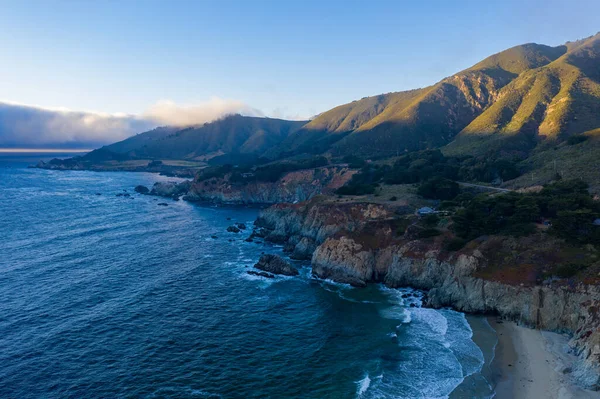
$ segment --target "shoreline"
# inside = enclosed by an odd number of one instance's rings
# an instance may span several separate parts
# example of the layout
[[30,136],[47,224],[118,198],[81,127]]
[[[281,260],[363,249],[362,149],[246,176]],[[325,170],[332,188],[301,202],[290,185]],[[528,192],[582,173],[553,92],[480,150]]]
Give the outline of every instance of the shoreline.
[[496,399],[522,399],[557,398],[591,399],[600,397],[600,393],[584,389],[576,385],[570,374],[574,363],[577,359],[574,355],[567,352],[567,346],[568,338],[564,335],[520,326],[513,322],[501,320],[495,317],[489,316],[488,321],[497,334],[498,339],[493,360],[491,364],[492,378]]

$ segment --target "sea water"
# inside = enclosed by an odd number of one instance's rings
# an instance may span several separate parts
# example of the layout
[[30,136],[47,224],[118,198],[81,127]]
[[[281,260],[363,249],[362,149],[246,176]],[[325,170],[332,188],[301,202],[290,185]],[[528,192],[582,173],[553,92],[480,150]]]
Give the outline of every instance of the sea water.
[[[170,178],[144,173],[57,171],[26,168],[41,158],[21,155],[0,158],[0,398],[428,398],[489,397],[492,393],[485,374],[486,353],[473,342],[473,330],[462,312],[421,308],[421,293],[408,289],[397,290],[375,285],[360,289],[311,278],[309,263],[295,262],[301,276],[269,279],[246,274],[263,252],[282,254],[280,247],[244,241],[249,230],[236,234],[225,231],[230,224],[241,221],[250,227],[258,212],[257,208],[204,206],[135,194],[132,187]],[[127,192],[130,197],[116,195]]]

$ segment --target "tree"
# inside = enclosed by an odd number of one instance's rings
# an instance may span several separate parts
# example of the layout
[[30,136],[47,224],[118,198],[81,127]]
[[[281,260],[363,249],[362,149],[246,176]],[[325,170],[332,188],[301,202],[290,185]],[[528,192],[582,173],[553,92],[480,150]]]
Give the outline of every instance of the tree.
[[460,192],[460,188],[458,184],[451,180],[440,177],[435,177],[428,180],[419,186],[418,190],[418,194],[425,198],[443,200],[451,200],[457,196]]

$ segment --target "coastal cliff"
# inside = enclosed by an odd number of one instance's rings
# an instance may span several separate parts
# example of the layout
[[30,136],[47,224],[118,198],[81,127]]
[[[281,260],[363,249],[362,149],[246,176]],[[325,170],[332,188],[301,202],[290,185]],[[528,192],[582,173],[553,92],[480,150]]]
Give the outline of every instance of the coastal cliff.
[[319,194],[331,194],[338,188],[347,183],[356,172],[344,166],[329,166],[323,167],[293,171],[285,174],[275,181],[253,181],[242,183],[232,181],[230,173],[223,177],[200,180],[197,176],[184,199],[191,201],[204,201],[231,204],[260,204],[293,203],[305,201]]
[[568,333],[572,336],[570,346],[581,361],[571,370],[566,370],[584,387],[600,390],[600,286],[587,280],[540,278],[555,263],[563,260],[555,255],[562,243],[540,234],[525,238],[503,237],[485,237],[471,242],[458,251],[449,251],[444,246],[445,237],[419,238],[411,225],[402,234],[398,234],[396,212],[387,206],[363,203],[336,204],[317,198],[310,202],[292,205],[278,204],[262,211],[255,224],[257,233],[269,240],[283,244],[292,257],[311,259],[313,276],[362,287],[368,283],[382,283],[390,287],[408,286],[428,291],[427,305],[436,308],[449,306],[463,312],[493,314],[536,328]]

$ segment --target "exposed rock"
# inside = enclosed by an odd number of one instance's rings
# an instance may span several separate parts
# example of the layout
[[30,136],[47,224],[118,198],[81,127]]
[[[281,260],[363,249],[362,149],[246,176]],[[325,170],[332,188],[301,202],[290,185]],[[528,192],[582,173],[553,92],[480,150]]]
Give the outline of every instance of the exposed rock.
[[350,232],[362,229],[365,225],[377,220],[385,220],[394,216],[393,210],[379,204],[354,203],[342,204],[336,204],[324,202],[318,198],[316,198],[308,202],[300,204],[277,204],[261,211],[255,223],[254,236],[263,237],[268,241],[285,244],[289,242],[295,246],[290,252],[296,252],[298,258],[309,259],[312,255],[312,251],[327,238],[343,230]]
[[426,307],[452,307],[460,311],[474,313],[495,314],[533,327],[572,334],[570,345],[581,360],[569,374],[587,388],[599,390],[600,386],[600,286],[580,284],[576,286],[562,283],[540,285],[536,279],[527,277],[524,273],[495,272],[494,259],[517,256],[520,263],[527,264],[529,259],[546,259],[540,249],[546,245],[553,254],[553,241],[544,235],[521,242],[514,238],[486,237],[474,241],[459,251],[450,253],[443,250],[443,236],[433,240],[420,240],[408,231],[399,239],[389,224],[390,211],[383,206],[371,204],[334,204],[313,200],[302,204],[279,204],[262,211],[254,224],[268,240],[275,240],[295,249],[291,253],[307,256],[312,249],[312,271],[315,276],[357,286],[363,286],[371,282],[382,283],[390,287],[411,287],[428,291],[428,296],[422,299]]
[[276,277],[272,274],[265,272],[247,271],[247,274],[252,275],[268,278],[274,278]]
[[582,361],[574,369],[572,375],[585,387],[596,390],[600,388],[600,318],[598,312],[600,308],[600,287],[582,285],[573,289],[567,286],[536,286],[514,285],[487,280],[473,276],[484,261],[482,254],[476,250],[469,254],[462,254],[449,259],[441,259],[437,251],[416,255],[413,243],[379,249],[369,249],[349,236],[329,238],[317,248],[312,257],[313,273],[320,278],[329,278],[335,281],[357,285],[369,282],[381,282],[390,287],[403,287],[408,286],[429,291],[426,305],[436,308],[450,306],[460,311],[472,313],[494,313],[533,327],[555,331],[573,333],[571,345]]
[[243,223],[236,223],[236,225],[240,230],[244,230],[248,227]]
[[238,204],[261,203],[265,204],[284,203],[293,203],[307,200],[317,195],[332,193],[348,181],[356,171],[341,166],[328,166],[319,168],[295,171],[287,173],[275,182],[259,182],[241,183],[229,182],[229,174],[223,178],[216,178],[200,181],[194,181],[188,193],[183,199],[191,201],[203,201]]
[[365,286],[368,281],[374,281],[373,277],[375,260],[373,254],[354,241],[345,237],[343,237],[338,240],[328,240],[317,248],[312,258],[312,271],[315,276],[325,279],[331,279],[338,282],[350,284],[356,286]]
[[269,233],[269,231],[267,229],[263,228],[257,228],[255,227],[251,235],[252,238],[265,238]]
[[168,204],[166,203],[159,203],[156,205],[161,206],[168,206]]
[[134,189],[135,192],[142,194],[147,194],[151,191],[145,186],[141,185],[137,185]]
[[227,229],[228,232],[237,233],[241,232],[239,231],[241,230],[237,227],[233,225],[231,227],[230,225]]
[[299,274],[298,270],[294,268],[287,262],[279,256],[270,254],[266,254],[261,256],[257,264],[254,265],[255,268],[268,272],[275,274],[280,274],[288,276],[295,276]]
[[190,187],[191,183],[190,181],[185,181],[180,183],[174,182],[156,182],[153,187],[149,194],[163,197],[174,198],[178,198],[183,195],[187,193]]
[[315,241],[311,238],[307,237],[302,237],[300,241],[295,245],[291,255],[289,256],[293,259],[300,260],[310,260],[313,254],[316,249],[316,245]]

